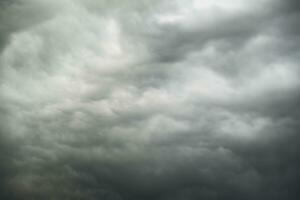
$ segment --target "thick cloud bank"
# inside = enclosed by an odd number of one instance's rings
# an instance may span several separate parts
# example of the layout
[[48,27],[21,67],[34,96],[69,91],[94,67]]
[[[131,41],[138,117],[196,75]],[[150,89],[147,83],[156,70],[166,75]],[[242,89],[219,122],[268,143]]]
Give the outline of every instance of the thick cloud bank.
[[60,0],[0,0],[0,199],[7,200],[171,200],[298,200],[300,196],[300,135],[300,2],[295,0]]

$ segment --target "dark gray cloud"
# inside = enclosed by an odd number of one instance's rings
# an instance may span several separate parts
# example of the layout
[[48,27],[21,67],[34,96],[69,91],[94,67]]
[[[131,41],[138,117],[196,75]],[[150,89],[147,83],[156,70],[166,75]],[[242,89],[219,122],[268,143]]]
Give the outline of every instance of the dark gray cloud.
[[299,3],[295,0],[282,1],[276,0],[250,1],[242,0],[204,1],[190,0],[167,1],[161,0],[126,1],[36,0],[1,1],[0,10],[0,199],[14,200],[31,199],[61,200],[65,199],[146,200],[162,200],[235,199],[240,200],[269,199],[299,200],[300,164],[299,160],[300,80],[299,59],[300,53],[299,26]]

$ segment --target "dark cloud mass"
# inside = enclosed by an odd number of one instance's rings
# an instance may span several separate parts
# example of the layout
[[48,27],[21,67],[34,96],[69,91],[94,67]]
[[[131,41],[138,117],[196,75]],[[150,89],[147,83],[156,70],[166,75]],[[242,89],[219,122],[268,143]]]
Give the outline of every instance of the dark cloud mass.
[[300,4],[298,0],[120,0],[0,0],[0,199],[7,200],[180,200],[300,200],[300,67]]

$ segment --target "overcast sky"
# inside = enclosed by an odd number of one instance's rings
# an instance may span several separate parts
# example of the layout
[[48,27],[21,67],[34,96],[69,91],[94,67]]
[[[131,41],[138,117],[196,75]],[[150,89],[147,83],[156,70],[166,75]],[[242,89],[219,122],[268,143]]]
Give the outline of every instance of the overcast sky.
[[256,200],[298,200],[300,195],[300,1],[296,0],[0,0],[0,199],[7,200]]

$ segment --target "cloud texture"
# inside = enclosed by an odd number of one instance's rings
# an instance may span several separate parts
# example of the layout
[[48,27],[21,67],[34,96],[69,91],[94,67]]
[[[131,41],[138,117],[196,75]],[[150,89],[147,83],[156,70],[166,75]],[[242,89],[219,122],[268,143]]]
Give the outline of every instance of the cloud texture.
[[178,0],[174,1],[160,0],[84,0],[0,0],[0,199],[11,200],[66,200],[70,199],[107,200],[228,200],[269,200],[299,200],[300,164],[300,132],[300,3],[296,0]]

